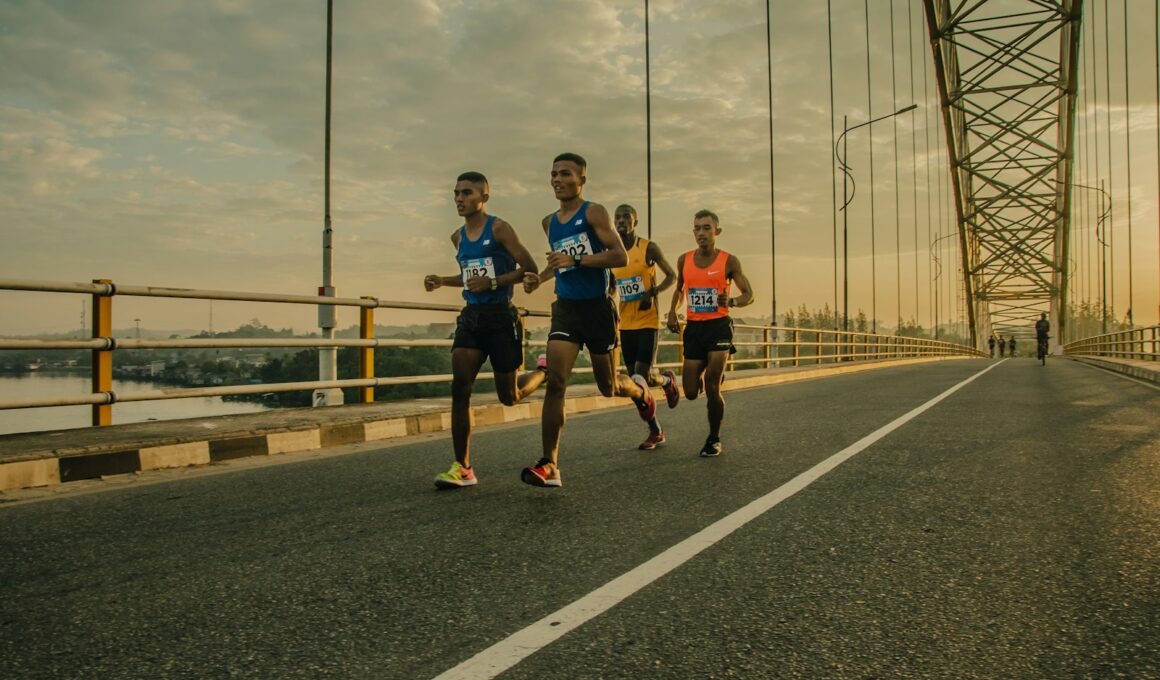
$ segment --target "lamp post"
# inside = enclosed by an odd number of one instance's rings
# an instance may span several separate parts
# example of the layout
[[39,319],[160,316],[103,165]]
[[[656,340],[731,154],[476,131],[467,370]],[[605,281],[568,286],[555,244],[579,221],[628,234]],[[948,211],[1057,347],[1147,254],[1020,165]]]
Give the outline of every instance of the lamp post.
[[[878,117],[851,127],[847,123],[848,117],[843,115],[843,132],[835,143],[834,148],[834,154],[843,173],[843,203],[840,209],[843,213],[843,330],[848,331],[848,218],[848,205],[852,202],[854,195],[852,191],[854,183],[852,172],[846,161],[846,153],[845,138],[848,133],[871,124],[906,113],[917,108],[917,104],[912,104],[895,112]],[[872,322],[876,328],[876,318]]]
[[938,245],[941,241],[946,239],[955,235],[953,231],[940,237],[936,230],[934,239],[930,245],[931,256],[935,266],[935,272],[934,276],[935,286],[934,304],[935,310],[935,318],[933,335],[935,340],[938,340],[940,311],[939,306],[940,291],[939,286],[942,269],[941,260],[938,255]]
[[[326,35],[325,126],[324,151],[324,211],[322,284],[317,291],[321,297],[334,297],[333,261],[332,230],[330,206],[331,109],[332,34],[333,0],[327,0]],[[337,347],[321,347],[319,351],[319,380],[332,381],[337,378]],[[318,305],[319,326],[324,339],[334,339],[334,330],[337,324],[336,309],[333,305]],[[340,405],[344,402],[341,388],[315,389],[312,402],[314,406]]]
[[1096,230],[1096,239],[1100,247],[1101,291],[1100,295],[1101,307],[1101,334],[1107,334],[1107,313],[1108,309],[1107,292],[1107,269],[1106,252],[1109,244],[1106,240],[1106,222],[1111,214],[1111,197],[1104,188],[1104,180],[1100,178],[1100,187],[1095,187],[1071,182],[1071,186],[1100,192],[1099,205],[1100,214],[1097,219]]

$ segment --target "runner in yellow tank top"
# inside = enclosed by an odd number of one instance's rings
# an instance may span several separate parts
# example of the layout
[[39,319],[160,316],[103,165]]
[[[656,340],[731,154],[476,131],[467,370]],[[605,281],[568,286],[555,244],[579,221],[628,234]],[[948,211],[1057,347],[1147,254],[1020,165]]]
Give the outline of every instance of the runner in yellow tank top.
[[[724,412],[724,402],[720,389],[727,358],[734,351],[732,320],[729,315],[731,308],[749,305],[753,300],[752,289],[737,257],[715,247],[715,240],[722,232],[716,213],[702,209],[695,215],[692,232],[699,248],[680,255],[677,267],[678,279],[668,314],[667,327],[673,332],[680,331],[677,310],[683,299],[686,304],[687,322],[682,336],[684,355],[682,374],[685,397],[690,400],[696,399],[703,381],[708,407],[709,435],[700,452],[701,457],[715,457],[721,454],[720,430]],[[737,284],[741,295],[729,297],[730,282]]]
[[[615,210],[614,223],[628,254],[627,266],[612,269],[613,282],[619,299],[620,343],[624,364],[633,381],[641,385],[662,387],[669,407],[674,408],[680,399],[674,371],[667,370],[659,376],[651,370],[656,358],[660,321],[656,299],[659,293],[673,285],[675,273],[656,243],[636,235],[637,213],[631,205],[622,204]],[[652,450],[665,443],[665,436],[655,415],[648,420],[649,432],[646,439],[637,447],[642,450]],[[658,285],[656,273],[658,266],[665,275]]]

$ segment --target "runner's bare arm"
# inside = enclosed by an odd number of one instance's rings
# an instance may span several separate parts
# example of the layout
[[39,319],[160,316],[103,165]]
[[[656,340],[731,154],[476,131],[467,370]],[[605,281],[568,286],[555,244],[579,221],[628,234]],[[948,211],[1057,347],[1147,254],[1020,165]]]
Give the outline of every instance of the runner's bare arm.
[[[431,274],[424,277],[424,284],[425,290],[429,292],[443,286],[458,287],[463,287],[462,273],[454,275],[446,276]],[[450,239],[454,247],[458,248],[460,233],[458,229],[451,234]]]
[[742,307],[752,304],[754,298],[752,288],[748,279],[742,271],[739,259],[734,255],[730,254],[726,266],[726,276],[737,284],[741,294],[730,299],[729,306],[736,307]]
[[677,282],[671,299],[670,308],[667,315],[666,326],[670,331],[675,333],[680,331],[679,322],[677,315],[677,310],[682,299],[682,293],[684,288],[683,273],[684,263],[686,254],[679,255],[677,266]]

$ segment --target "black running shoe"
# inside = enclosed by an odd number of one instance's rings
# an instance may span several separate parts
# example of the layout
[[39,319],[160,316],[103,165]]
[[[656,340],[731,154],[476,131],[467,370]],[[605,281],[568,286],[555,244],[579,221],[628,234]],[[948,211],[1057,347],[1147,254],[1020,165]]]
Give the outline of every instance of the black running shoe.
[[717,457],[721,455],[722,447],[720,440],[710,437],[706,441],[699,454],[702,457]]

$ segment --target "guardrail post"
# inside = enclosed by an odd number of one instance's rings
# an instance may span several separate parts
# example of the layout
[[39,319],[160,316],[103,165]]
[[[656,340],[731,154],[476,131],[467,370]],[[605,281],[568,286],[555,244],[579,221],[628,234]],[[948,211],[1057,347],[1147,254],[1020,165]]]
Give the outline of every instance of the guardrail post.
[[792,366],[796,367],[799,366],[799,330],[793,330],[791,337],[791,346]]
[[[91,309],[93,321],[92,330],[92,338],[112,338],[112,295],[114,290],[111,285],[106,294],[94,293],[91,300]],[[112,346],[107,349],[94,349],[91,353],[91,381],[93,393],[112,392]],[[112,404],[92,404],[92,426],[107,426],[112,424]],[[93,283],[104,284],[112,284],[111,279],[93,279]]]
[[763,358],[765,361],[766,368],[772,368],[771,356],[770,335],[770,330],[768,327],[763,329]]
[[[359,347],[359,379],[374,378],[374,347]],[[360,307],[360,339],[373,339],[375,335],[374,324],[374,307]],[[374,403],[374,386],[359,387],[359,402],[365,404]],[[375,298],[363,296],[367,300],[375,300]]]

